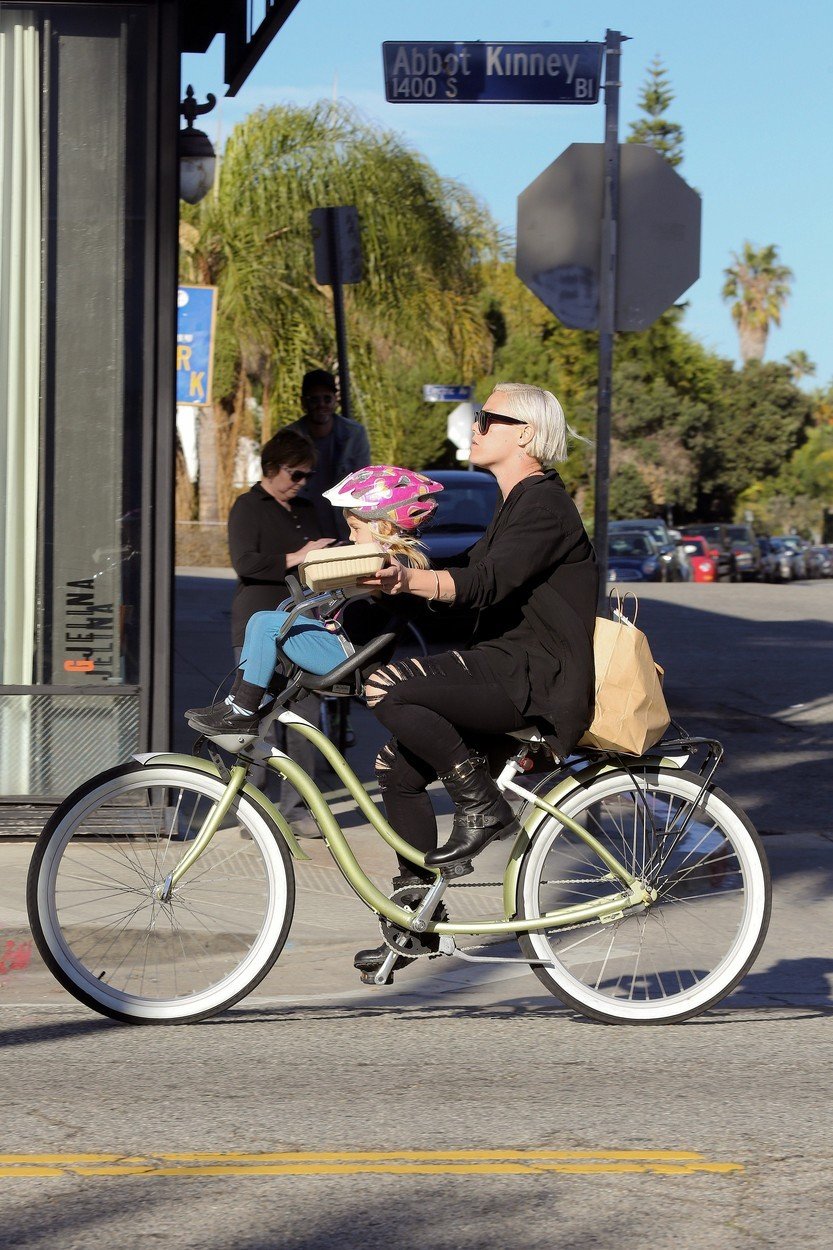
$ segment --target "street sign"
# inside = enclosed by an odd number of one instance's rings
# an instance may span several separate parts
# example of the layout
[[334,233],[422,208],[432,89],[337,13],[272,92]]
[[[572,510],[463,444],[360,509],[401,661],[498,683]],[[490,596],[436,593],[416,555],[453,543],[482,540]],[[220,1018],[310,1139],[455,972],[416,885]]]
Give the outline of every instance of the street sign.
[[[516,272],[521,279],[566,326],[586,330],[598,329],[604,165],[604,149],[602,144],[573,144],[523,191],[518,202]],[[622,144],[619,149],[621,162],[617,243],[615,329],[629,331],[646,329],[699,278],[701,198],[651,146],[637,144]]]
[[453,42],[384,42],[383,48],[386,100],[393,103],[592,104],[598,101],[604,43]]
[[422,387],[423,401],[433,403],[438,402],[459,404],[470,400],[473,392],[473,386],[457,385],[426,384]]
[[353,284],[361,281],[363,264],[358,209],[354,206],[319,207],[310,212],[316,280],[320,285]]
[[447,437],[457,450],[457,459],[468,459],[471,447],[472,429],[474,418],[474,406],[469,402],[461,402],[449,414],[447,420]]
[[213,344],[217,296],[217,288],[212,286],[179,286],[177,299],[176,400],[178,405],[204,406],[212,402],[212,388]]

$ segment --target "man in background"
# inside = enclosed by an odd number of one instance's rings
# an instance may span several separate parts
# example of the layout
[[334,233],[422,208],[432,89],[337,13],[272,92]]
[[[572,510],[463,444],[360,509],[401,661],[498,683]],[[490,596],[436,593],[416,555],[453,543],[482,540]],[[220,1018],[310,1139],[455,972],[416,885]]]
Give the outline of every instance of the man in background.
[[336,412],[336,383],[333,375],[322,368],[306,372],[302,381],[301,398],[304,415],[286,428],[303,433],[312,441],[316,451],[315,472],[304,488],[303,496],[314,506],[322,535],[345,540],[349,533],[340,510],[336,510],[321,496],[350,473],[369,464],[371,460],[367,430],[358,422]]

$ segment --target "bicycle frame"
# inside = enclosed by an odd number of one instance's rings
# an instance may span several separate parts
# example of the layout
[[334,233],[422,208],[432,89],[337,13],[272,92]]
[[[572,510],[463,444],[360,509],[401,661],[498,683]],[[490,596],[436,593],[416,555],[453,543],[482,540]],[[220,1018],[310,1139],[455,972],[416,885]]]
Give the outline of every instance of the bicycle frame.
[[[466,923],[428,920],[423,931],[440,935],[510,936],[612,917],[631,907],[650,905],[653,894],[585,828],[569,818],[558,806],[576,787],[615,767],[608,763],[591,764],[578,775],[571,773],[544,797],[512,780],[521,771],[510,759],[500,776],[499,785],[527,801],[531,808],[510,852],[503,879],[503,919],[476,918]],[[142,762],[167,763],[199,768],[226,781],[225,793],[164,884],[168,891],[183,877],[204,852],[238,793],[244,792],[278,828],[296,859],[306,859],[283,817],[258,788],[246,782],[247,766],[253,761],[266,763],[298,790],[320,828],[329,851],[349,885],[366,906],[400,928],[409,929],[416,913],[398,906],[376,887],[361,867],[317,784],[294,760],[276,748],[257,742],[238,755],[238,762],[229,770],[201,758],[163,753],[135,757]],[[585,904],[575,904],[529,919],[515,917],[517,884],[521,863],[541,822],[548,816],[558,820],[591,848],[608,870],[610,883],[620,886],[608,896]],[[277,717],[282,724],[310,740],[332,768],[373,828],[396,853],[415,865],[424,866],[424,856],[396,833],[364,788],[356,774],[324,733],[295,713],[286,710]]]

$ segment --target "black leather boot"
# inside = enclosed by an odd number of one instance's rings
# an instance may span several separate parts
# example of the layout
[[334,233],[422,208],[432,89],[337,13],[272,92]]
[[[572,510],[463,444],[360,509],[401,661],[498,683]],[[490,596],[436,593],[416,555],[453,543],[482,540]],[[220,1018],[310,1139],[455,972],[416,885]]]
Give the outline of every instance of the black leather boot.
[[504,834],[517,832],[519,828],[514,812],[489,774],[485,758],[474,756],[440,777],[455,806],[454,822],[449,840],[444,846],[427,854],[424,861],[428,867],[441,868],[470,859],[481,851],[492,840]]
[[[393,879],[393,899],[397,904],[415,910],[423,900],[426,889],[435,879],[433,875],[424,878],[412,873],[405,873]],[[354,958],[354,967],[362,973],[362,979],[370,980],[381,967],[392,949],[384,942],[377,947],[359,951]],[[410,943],[417,942],[420,946],[429,945],[438,951],[439,939],[433,935],[414,935]],[[414,957],[397,956],[389,977],[385,984],[392,984],[393,973],[413,962]],[[434,912],[433,919],[444,922],[448,920],[448,914],[442,902]]]

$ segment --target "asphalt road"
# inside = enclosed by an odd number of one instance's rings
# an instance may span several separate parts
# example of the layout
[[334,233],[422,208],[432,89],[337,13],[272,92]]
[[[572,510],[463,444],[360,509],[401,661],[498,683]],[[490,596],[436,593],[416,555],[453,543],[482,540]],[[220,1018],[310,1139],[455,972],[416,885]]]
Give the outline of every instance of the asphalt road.
[[[833,582],[791,586],[656,587],[643,596],[640,619],[667,674],[668,702],[689,729],[718,734],[729,747],[721,781],[764,831],[775,883],[771,931],[755,968],[729,1000],[698,1020],[670,1028],[605,1027],[564,1009],[523,969],[436,962],[401,975],[392,989],[366,990],[355,983],[349,953],[373,932],[315,843],[312,863],[299,869],[299,913],[292,945],[256,994],[226,1015],[190,1028],[129,1029],[75,1007],[34,958],[9,967],[25,944],[19,903],[28,849],[0,845],[0,900],[12,921],[14,949],[0,973],[0,1044],[3,1048],[0,1245],[67,1248],[161,1243],[212,1250],[265,1247],[624,1247],[829,1247],[833,1240],[830,1119],[833,829],[829,780],[833,714]],[[388,868],[347,806],[342,813],[380,880]],[[356,768],[370,778],[372,728],[360,719]],[[196,603],[189,653],[211,678],[213,661],[194,649],[200,609]],[[224,612],[215,588],[212,612]]]

